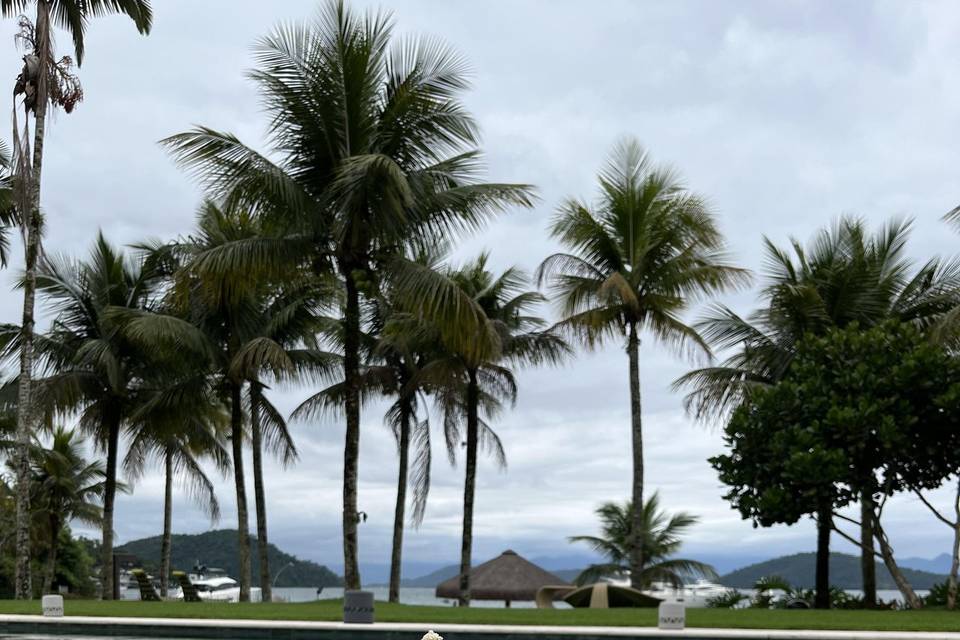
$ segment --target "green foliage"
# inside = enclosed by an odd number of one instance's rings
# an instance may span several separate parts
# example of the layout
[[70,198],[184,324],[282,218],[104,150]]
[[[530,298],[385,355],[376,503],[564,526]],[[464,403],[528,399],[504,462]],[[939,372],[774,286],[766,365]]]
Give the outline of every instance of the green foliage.
[[924,599],[924,604],[927,606],[937,606],[941,607],[946,606],[948,597],[949,585],[948,581],[946,580],[934,584],[929,588],[929,592]]
[[[198,561],[210,567],[222,568],[230,575],[236,576],[239,572],[238,557],[238,539],[236,530],[218,530],[195,535],[177,534],[172,536],[171,569],[189,572]],[[283,571],[276,586],[303,586],[314,587],[323,586],[338,587],[343,585],[342,579],[325,567],[309,561],[302,560],[281,551],[271,543],[268,548],[270,564],[276,573],[289,564],[294,563]],[[149,572],[155,572],[159,569],[161,537],[156,536],[129,542],[116,548],[117,552],[130,553],[138,557]],[[251,536],[251,555],[256,558],[259,550],[256,538]]]
[[677,380],[674,387],[687,390],[686,405],[697,417],[723,419],[754,390],[774,383],[785,376],[797,351],[797,344],[806,334],[821,335],[833,328],[844,328],[855,322],[863,329],[894,319],[947,339],[952,333],[948,328],[955,324],[955,310],[960,304],[960,261],[933,258],[918,267],[904,255],[910,228],[909,222],[894,220],[871,235],[862,219],[843,217],[835,225],[818,231],[806,248],[793,238],[789,248],[780,248],[765,238],[766,263],[760,308],[746,318],[719,304],[694,326],[715,349],[735,351],[720,364],[691,371]]
[[[641,574],[641,582],[645,587],[655,582],[663,582],[679,587],[689,578],[703,576],[716,579],[717,574],[711,566],[694,560],[674,558],[682,545],[681,536],[698,521],[697,517],[682,511],[671,515],[660,509],[659,495],[655,493],[645,501],[641,516],[643,527],[639,535],[643,550],[644,563]],[[607,576],[624,576],[630,569],[630,546],[632,538],[633,504],[629,500],[623,504],[605,503],[596,510],[601,523],[601,536],[575,536],[570,538],[570,542],[586,542],[593,550],[607,558],[605,563],[588,566],[576,579],[576,584],[586,584]]]
[[92,598],[97,589],[97,583],[94,577],[94,557],[88,550],[85,544],[79,539],[72,537],[69,527],[64,527],[61,531],[58,553],[57,566],[53,583],[57,585],[64,585],[68,587],[70,593]]
[[715,596],[707,599],[706,604],[707,608],[733,609],[745,601],[751,599],[748,595],[741,592],[736,589],[728,589],[721,595]]
[[960,396],[960,363],[910,325],[892,322],[862,330],[855,322],[844,329],[828,330],[822,338],[811,334],[801,342],[787,378],[772,387],[759,390],[733,414],[723,433],[729,453],[710,459],[721,480],[730,487],[725,497],[746,517],[763,526],[796,522],[801,516],[814,512],[823,501],[839,508],[855,498],[860,487],[886,495],[905,489],[936,488],[960,466],[953,453],[960,442],[959,416],[956,410]]

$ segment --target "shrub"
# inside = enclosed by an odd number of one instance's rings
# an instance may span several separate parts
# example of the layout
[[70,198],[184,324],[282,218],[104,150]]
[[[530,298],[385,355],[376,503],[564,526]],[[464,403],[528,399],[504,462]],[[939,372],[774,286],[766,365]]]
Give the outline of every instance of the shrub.
[[710,608],[735,608],[742,602],[749,599],[750,597],[734,588],[726,590],[723,594],[709,598],[706,602],[706,606]]

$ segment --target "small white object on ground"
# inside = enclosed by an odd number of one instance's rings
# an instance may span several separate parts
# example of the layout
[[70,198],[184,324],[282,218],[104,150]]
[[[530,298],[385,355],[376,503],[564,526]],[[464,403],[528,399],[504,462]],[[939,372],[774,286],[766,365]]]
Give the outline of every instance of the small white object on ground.
[[662,630],[682,630],[685,626],[685,605],[681,602],[673,602],[665,601],[660,603],[658,610],[658,627]]
[[42,598],[42,608],[43,616],[50,617],[62,617],[64,613],[64,600],[62,595],[44,595]]
[[430,629],[422,638],[421,640],[443,640],[442,636]]

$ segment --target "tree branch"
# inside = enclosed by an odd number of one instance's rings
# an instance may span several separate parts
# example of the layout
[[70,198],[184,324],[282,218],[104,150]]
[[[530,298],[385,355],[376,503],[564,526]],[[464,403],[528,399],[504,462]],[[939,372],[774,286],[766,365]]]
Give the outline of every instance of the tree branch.
[[933,505],[924,496],[921,491],[914,489],[913,491],[920,500],[935,516],[938,519],[951,528],[956,528],[958,523],[949,520]]

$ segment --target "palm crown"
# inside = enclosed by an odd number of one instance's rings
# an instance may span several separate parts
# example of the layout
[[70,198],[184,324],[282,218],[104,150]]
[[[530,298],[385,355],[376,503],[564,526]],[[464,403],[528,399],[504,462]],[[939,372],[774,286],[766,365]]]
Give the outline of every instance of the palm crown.
[[703,199],[687,190],[673,171],[655,166],[638,142],[628,139],[619,144],[599,176],[600,196],[594,208],[579,200],[568,200],[557,213],[551,227],[552,235],[572,252],[550,255],[537,270],[540,282],[548,281],[561,302],[563,318],[560,325],[591,345],[611,335],[626,335],[631,327],[650,330],[658,339],[677,344],[689,342],[706,349],[701,337],[682,321],[681,314],[693,298],[720,291],[745,279],[745,273],[727,262],[723,240],[714,218]]
[[0,11],[4,17],[21,14],[31,5],[39,1],[48,5],[53,24],[69,33],[73,41],[78,66],[82,64],[84,53],[84,39],[89,19],[109,14],[124,14],[131,18],[139,32],[144,34],[149,33],[152,25],[152,9],[148,0],[0,0]]
[[695,370],[678,379],[675,386],[688,389],[687,406],[699,417],[720,417],[739,404],[751,387],[773,383],[784,376],[794,355],[796,342],[807,333],[820,334],[833,327],[844,327],[854,322],[865,328],[893,318],[935,333],[948,325],[960,300],[960,261],[933,258],[916,269],[904,253],[911,225],[907,221],[895,220],[871,235],[862,219],[844,217],[833,226],[820,231],[806,248],[794,239],[786,250],[765,239],[766,256],[765,285],[761,293],[765,304],[746,319],[720,304],[696,325],[706,340],[720,350],[737,349],[721,364]]
[[[693,560],[674,558],[682,544],[681,538],[685,532],[699,521],[697,517],[683,511],[670,515],[660,509],[659,495],[655,492],[644,504],[640,515],[641,529],[636,539],[643,547],[644,564],[642,568],[640,582],[644,587],[648,587],[654,582],[664,582],[674,586],[681,586],[686,578],[693,576],[716,577],[716,572],[711,566]],[[602,504],[596,511],[601,523],[601,536],[572,536],[570,542],[585,542],[606,559],[604,563],[592,565],[579,574],[576,581],[579,585],[592,582],[604,577],[629,574],[631,554],[630,549],[633,538],[633,503],[628,501],[622,504],[610,502]]]

